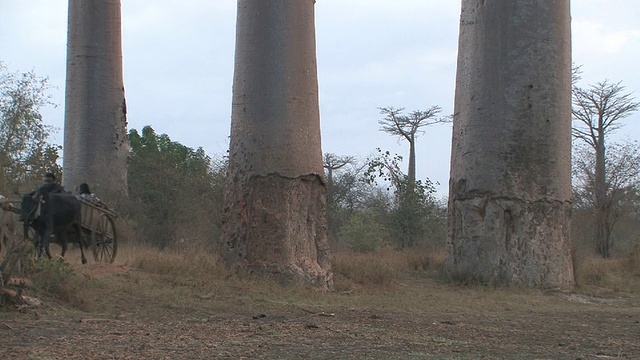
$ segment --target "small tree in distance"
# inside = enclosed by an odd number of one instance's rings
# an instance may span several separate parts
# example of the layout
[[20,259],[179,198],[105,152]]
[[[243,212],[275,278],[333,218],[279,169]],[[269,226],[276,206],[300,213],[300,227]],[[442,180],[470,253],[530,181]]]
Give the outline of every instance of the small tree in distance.
[[409,177],[400,170],[399,163],[403,158],[397,154],[393,155],[388,151],[383,151],[378,147],[378,155],[368,160],[368,167],[364,175],[365,182],[374,183],[377,179],[381,179],[392,186],[395,197],[395,204],[391,224],[392,232],[395,241],[399,248],[411,248],[416,246],[419,240],[424,238],[426,231],[425,223],[436,206],[433,196],[435,188],[432,182],[428,179],[423,182],[419,180],[410,182]]
[[[622,218],[628,215],[632,215],[637,209],[634,199],[640,188],[640,146],[637,141],[628,141],[623,143],[614,143],[608,146],[605,162],[606,166],[606,190],[604,196],[606,210],[604,221],[604,238],[607,242],[597,242],[598,253],[609,252],[615,248],[612,234],[615,227]],[[590,147],[584,145],[577,148],[573,155],[574,191],[574,208],[587,210],[596,209],[597,199],[595,189],[595,157]]]
[[340,196],[339,192],[345,189],[335,185],[334,173],[349,165],[353,165],[357,159],[353,156],[341,156],[331,153],[325,153],[323,156],[323,166],[326,172],[327,184],[327,216],[330,240],[334,240],[336,236],[337,224],[338,201]]
[[[607,223],[610,217],[611,205],[607,200],[606,141],[606,137],[622,127],[621,120],[629,116],[640,108],[640,103],[636,102],[630,93],[624,93],[625,88],[620,83],[610,83],[606,80],[586,88],[573,87],[573,102],[572,115],[576,124],[573,128],[573,137],[582,141],[592,148],[595,154],[595,169],[593,174],[594,206],[597,227],[596,238],[599,254],[606,258],[610,256],[610,231],[606,230],[611,227]],[[577,75],[574,69],[574,80]]]
[[333,175],[335,171],[340,169],[346,166],[354,163],[356,159],[354,156],[339,156],[335,154],[331,153],[325,153],[323,156],[323,167],[326,169],[328,194],[328,202],[330,205],[334,202],[333,199],[335,198],[334,179]]
[[381,130],[405,140],[409,143],[409,148],[408,181],[409,189],[414,187],[416,176],[416,155],[415,144],[417,135],[421,129],[427,126],[443,123],[449,123],[452,121],[451,117],[437,117],[443,109],[436,105],[424,111],[420,110],[416,110],[407,115],[403,115],[404,108],[384,107],[379,108],[381,114],[385,116],[379,123],[381,126]]

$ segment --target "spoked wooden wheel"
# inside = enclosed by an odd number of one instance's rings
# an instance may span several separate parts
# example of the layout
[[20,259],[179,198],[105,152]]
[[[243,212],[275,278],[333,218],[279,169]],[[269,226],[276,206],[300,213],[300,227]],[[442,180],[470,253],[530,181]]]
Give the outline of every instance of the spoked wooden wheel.
[[96,262],[102,262],[113,263],[115,259],[117,251],[116,228],[113,219],[105,214],[101,214],[92,232],[92,248],[94,256]]

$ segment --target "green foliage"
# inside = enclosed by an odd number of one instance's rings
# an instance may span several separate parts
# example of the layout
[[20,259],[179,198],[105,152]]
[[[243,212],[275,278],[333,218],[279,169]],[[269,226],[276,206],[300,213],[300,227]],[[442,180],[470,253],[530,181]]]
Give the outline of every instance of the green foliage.
[[408,178],[397,191],[397,205],[393,217],[393,228],[397,244],[401,248],[408,248],[415,247],[419,241],[425,238],[427,227],[427,220],[435,207],[432,194],[436,191],[433,185],[428,179],[424,184],[419,180],[415,182],[415,186],[412,190],[408,185]]
[[39,289],[53,293],[58,293],[72,274],[73,270],[63,258],[59,257],[55,257],[51,260],[46,259],[43,257],[32,263],[30,267],[26,271],[29,277],[38,284]]
[[328,194],[327,205],[327,211],[330,241],[339,246],[339,232],[353,214],[363,211],[374,213],[377,221],[382,217],[378,214],[386,213],[390,202],[386,193],[380,191],[375,184],[368,183],[363,180],[363,174],[367,164],[356,161],[355,157],[345,156],[338,156],[334,154],[325,154],[323,161],[326,170]]
[[364,180],[368,183],[375,183],[378,178],[391,185],[388,189],[393,189],[395,199],[391,214],[390,232],[393,238],[393,242],[400,248],[407,248],[414,247],[424,240],[429,226],[431,216],[437,208],[434,197],[435,186],[428,178],[424,182],[418,180],[411,184],[410,179],[400,170],[399,163],[403,158],[398,155],[393,155],[388,151],[383,151],[378,147],[378,155],[369,159],[367,168],[364,174]]
[[195,150],[171,140],[167,134],[157,135],[151,126],[147,126],[142,129],[142,134],[133,128],[129,134],[131,154],[128,166],[128,178],[131,198],[139,204],[136,213],[136,217],[145,231],[146,239],[157,246],[163,247],[177,243],[207,242],[216,237],[221,223],[222,197],[226,171],[226,160],[215,161],[200,148]]
[[52,171],[60,175],[61,169],[57,163],[59,156],[60,146],[49,144],[49,136],[55,129],[44,124],[40,110],[47,105],[52,105],[46,92],[50,89],[47,78],[38,78],[34,72],[18,73],[10,73],[2,63],[0,64],[0,189],[9,192],[19,192],[32,187],[39,183],[46,171]]
[[400,163],[403,158],[397,154],[391,155],[390,151],[384,151],[380,148],[376,148],[378,155],[377,155],[367,160],[367,167],[364,174],[364,180],[368,183],[375,183],[377,179],[381,179],[386,183],[390,183],[396,192],[403,184],[405,176],[400,169]]
[[379,250],[382,246],[386,238],[387,230],[384,225],[377,221],[373,214],[365,212],[359,212],[353,214],[345,225],[340,229],[340,240],[350,249],[357,252],[371,252]]

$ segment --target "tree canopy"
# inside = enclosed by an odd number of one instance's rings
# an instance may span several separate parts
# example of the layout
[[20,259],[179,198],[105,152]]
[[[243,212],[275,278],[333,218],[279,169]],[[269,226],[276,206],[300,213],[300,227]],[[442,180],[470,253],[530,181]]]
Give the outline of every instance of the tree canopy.
[[159,246],[164,247],[179,239],[209,243],[216,239],[219,228],[226,163],[217,163],[201,148],[193,149],[171,139],[167,134],[158,135],[151,126],[146,126],[139,132],[133,128],[129,133],[131,152],[128,168],[128,177],[130,197],[140,205],[138,217],[144,220],[148,240]]
[[573,108],[572,113],[576,124],[573,128],[573,136],[578,139],[583,141],[594,148],[598,146],[599,139],[603,138],[619,129],[624,125],[620,120],[626,118],[639,109],[640,103],[635,101],[631,93],[624,93],[625,89],[621,82],[615,83],[611,83],[606,80],[592,85],[588,88],[573,87]]
[[60,174],[60,168],[57,163],[59,155],[60,146],[49,143],[49,137],[56,129],[45,124],[40,111],[45,106],[53,105],[47,92],[50,88],[47,78],[38,77],[33,71],[23,73],[17,72],[9,72],[4,64],[0,63],[0,184],[5,190],[15,192],[22,191],[40,181],[46,171],[52,171]]

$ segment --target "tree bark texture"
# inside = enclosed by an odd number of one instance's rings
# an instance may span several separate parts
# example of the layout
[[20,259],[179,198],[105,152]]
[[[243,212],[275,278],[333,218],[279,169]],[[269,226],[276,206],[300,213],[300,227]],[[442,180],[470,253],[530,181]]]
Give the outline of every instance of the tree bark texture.
[[67,75],[66,81],[64,143],[64,185],[69,190],[73,190],[85,181],[95,191],[109,196],[127,193],[126,165],[129,151],[122,60],[121,29],[121,0],[69,0],[68,16]]
[[597,227],[596,240],[598,245],[598,249],[601,255],[605,258],[610,257],[611,248],[610,245],[610,233],[608,223],[608,217],[609,211],[607,201],[606,169],[605,160],[605,133],[602,115],[598,116],[598,127],[596,128],[597,140],[595,150],[596,157],[595,166],[595,206]]
[[329,257],[329,244],[326,211],[327,191],[322,162],[320,131],[313,0],[238,0],[236,48],[229,169],[222,240],[227,261],[231,265],[238,265],[269,273],[286,283],[293,282],[311,284],[327,289],[333,286]]
[[447,267],[457,276],[498,284],[571,289],[574,284],[570,245],[571,183],[571,57],[569,0],[512,1],[462,0],[462,7],[456,87],[449,203],[449,228],[447,244]]

